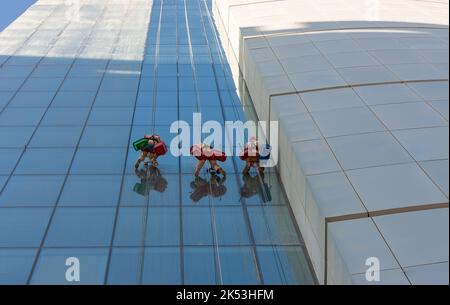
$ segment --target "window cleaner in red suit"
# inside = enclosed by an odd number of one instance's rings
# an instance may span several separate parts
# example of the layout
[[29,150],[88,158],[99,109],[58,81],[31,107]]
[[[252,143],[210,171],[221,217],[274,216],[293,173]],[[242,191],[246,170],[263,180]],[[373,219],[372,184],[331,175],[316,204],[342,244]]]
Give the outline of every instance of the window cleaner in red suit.
[[260,144],[256,137],[251,137],[248,143],[244,146],[244,150],[242,151],[240,155],[240,159],[246,162],[246,165],[243,171],[243,175],[248,175],[252,167],[256,167],[258,172],[260,176],[264,176],[264,167],[261,166],[260,161],[261,156],[260,155],[259,148]]
[[225,176],[226,173],[221,166],[219,166],[218,162],[225,162],[226,158],[225,153],[214,149],[210,146],[206,144],[196,144],[191,147],[190,152],[193,155],[199,160],[195,169],[194,176],[198,178],[200,171],[206,162],[207,160],[210,165],[209,171],[212,172],[219,173]]
[[135,169],[139,168],[140,163],[144,161],[144,165],[147,167],[149,163],[145,161],[148,158],[154,167],[158,166],[157,160],[159,156],[163,155],[167,152],[167,148],[164,143],[158,135],[145,135],[143,139],[139,140],[138,145],[135,145],[135,150],[137,146],[141,152],[140,156],[135,165]]

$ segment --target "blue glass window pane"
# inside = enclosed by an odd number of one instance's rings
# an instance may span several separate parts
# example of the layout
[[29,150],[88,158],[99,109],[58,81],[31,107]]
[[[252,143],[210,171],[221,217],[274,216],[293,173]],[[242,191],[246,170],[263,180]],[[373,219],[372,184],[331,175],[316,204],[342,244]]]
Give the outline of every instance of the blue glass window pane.
[[29,78],[22,87],[21,89],[24,91],[51,91],[55,92],[63,81],[63,78]]
[[25,65],[35,65],[40,61],[42,57],[40,56],[12,56],[6,63],[6,65],[16,66]]
[[263,207],[249,207],[248,212],[254,235],[255,241],[258,244],[280,244],[284,245],[293,244],[298,244],[300,243],[297,232],[290,214],[288,208],[284,206],[265,206]]
[[24,81],[24,78],[22,77],[18,77],[14,78],[11,77],[3,79],[2,80],[0,83],[0,91],[17,91],[20,87]]
[[51,107],[90,107],[94,100],[96,92],[91,92],[88,91],[84,92],[59,92],[52,103]]
[[[41,253],[34,273],[31,280],[31,284],[39,284],[78,285],[95,285],[104,284],[106,268],[109,249],[43,249]],[[66,274],[67,268],[66,263],[67,259],[73,257],[79,259],[80,269],[80,282],[68,282],[66,279]]]
[[36,255],[37,249],[0,249],[0,284],[5,285],[21,285],[26,284],[29,275]]
[[109,62],[107,72],[106,72],[108,76],[127,77],[137,77],[137,76],[141,69],[141,65],[140,61],[129,61],[124,59],[122,60],[115,59],[115,60]]
[[[185,121],[190,124],[192,124],[193,118],[193,113],[196,113],[201,112],[199,108],[196,106],[194,107],[186,107],[180,108],[179,116],[179,120]],[[203,116],[202,119],[204,122]],[[180,104],[181,106],[181,103]]]
[[[180,107],[196,107],[197,105],[197,94],[194,92],[180,92],[179,99],[179,101]],[[185,110],[181,108],[180,108],[179,112],[180,111],[181,112]]]
[[[0,92],[0,109],[8,104],[11,98],[13,97],[14,93],[15,92],[1,92],[1,89]],[[0,70],[0,76],[1,74],[1,68]]]
[[177,78],[175,77],[159,77],[157,81],[157,91],[176,91],[177,89]]
[[289,247],[266,247],[262,246],[257,248],[257,253],[259,260],[261,270],[264,280],[264,284],[271,285],[279,285],[283,284],[294,285],[310,285],[314,284],[313,277],[311,273],[309,265],[305,258],[306,254],[303,248],[299,246]]
[[142,91],[143,92],[139,92],[138,98],[136,106],[139,107],[136,109],[140,109],[140,107],[152,107],[153,103],[154,95],[155,94],[151,91],[146,92]]
[[90,77],[95,79],[102,76],[104,72],[104,67],[97,66],[93,65],[94,66],[86,65],[74,65],[70,71],[69,70],[68,78]]
[[145,212],[146,210],[145,208],[137,207],[121,207],[120,209],[116,227],[114,242],[114,246],[143,246],[144,244],[143,235],[145,230],[146,222]]
[[139,78],[135,77],[120,78],[118,77],[105,77],[103,80],[100,90],[101,91],[136,91],[138,87],[139,82]]
[[73,208],[65,207],[57,209],[53,218],[45,243],[46,246],[55,247],[92,247],[109,246],[112,235],[112,230],[115,213],[115,208]]
[[8,175],[13,171],[14,167],[20,156],[22,152],[22,149],[0,149],[0,174],[3,175]]
[[24,78],[28,76],[33,71],[34,67],[34,65],[14,66],[4,65],[4,66],[0,68],[0,77],[5,78]]
[[96,97],[94,107],[133,107],[135,103],[136,99],[136,92],[99,92],[98,96]]
[[0,247],[38,247],[42,240],[44,233],[49,221],[52,209],[48,208],[2,208],[0,211]]
[[109,60],[107,59],[102,59],[98,58],[92,59],[94,58],[88,58],[81,57],[77,58],[73,64],[73,65],[72,69],[77,68],[102,69],[101,70],[105,69],[105,68],[109,62]]
[[46,113],[42,121],[41,125],[46,126],[44,125],[61,126],[69,126],[73,125],[82,126],[85,124],[87,117],[89,113],[89,108],[71,108],[69,112],[66,108],[50,108]]
[[141,268],[141,258],[143,250],[139,248],[113,248],[111,258],[108,275],[108,284],[119,285],[134,285],[139,283],[140,274]]
[[151,107],[137,107],[135,110],[134,118],[133,123],[135,125],[144,125],[148,126],[150,125],[153,113]]
[[9,105],[11,107],[47,107],[51,102],[54,96],[54,92],[19,92],[13,99]]
[[216,275],[215,266],[214,251],[213,247],[185,247],[184,250],[184,284],[189,285],[212,285],[216,284]]
[[113,175],[70,175],[67,180],[58,205],[87,206],[116,206],[118,202],[119,191],[120,191],[121,176]]
[[0,115],[0,126],[34,126],[38,124],[45,112],[45,108],[6,108]]
[[216,107],[219,105],[220,105],[220,101],[218,93],[214,90],[215,91],[199,91],[199,94],[202,107],[203,106],[211,106],[217,109]]
[[32,147],[71,147],[75,147],[79,139],[81,134],[82,128],[81,126],[62,126],[54,127],[42,126],[37,129],[35,134],[34,134],[29,146]]
[[148,64],[144,64],[142,70],[142,77],[153,77],[154,75],[154,65]]
[[255,285],[259,283],[255,261],[254,262],[252,251],[250,247],[219,247],[219,253],[222,276],[222,283],[226,285]]
[[39,176],[34,175],[30,176],[12,176],[5,189],[0,197],[0,206],[54,206],[58,196],[64,180],[64,176]]
[[163,247],[152,247],[150,248],[146,248],[145,253],[143,280],[143,284],[168,285],[176,285],[181,283],[180,260],[180,251],[178,247],[169,248]]
[[155,88],[155,78],[151,77],[142,77],[140,80],[139,90],[141,93],[146,92],[152,92]]
[[38,65],[31,75],[33,77],[65,77],[70,67],[70,65],[58,65],[52,66]]
[[90,148],[79,148],[76,153],[71,170],[71,174],[122,174],[123,171],[124,161],[126,153],[126,149],[112,148],[100,148],[96,149]]
[[60,174],[66,174],[68,170],[74,152],[74,148],[54,148],[50,149],[42,148],[31,148],[26,150],[17,167],[14,173],[21,174],[51,174],[55,175]]
[[102,148],[111,147],[127,147],[128,143],[130,130],[130,126],[86,126],[81,139],[80,147],[104,147]]
[[222,90],[219,92],[222,103],[224,107],[234,107],[238,108],[240,103],[237,105],[236,106],[231,95],[229,91],[223,90]]
[[185,245],[198,246],[209,245],[213,245],[213,230],[211,222],[211,211],[209,207],[187,207],[183,209],[183,241]]
[[[158,77],[164,77],[177,76],[177,65],[171,64],[160,64],[162,65],[158,65]],[[163,54],[169,55],[166,53],[170,52],[170,49],[174,51],[176,51],[176,49],[171,47],[169,48],[164,48],[163,52],[165,53]]]
[[114,108],[109,107],[107,108],[94,108],[91,112],[89,117],[88,124],[93,125],[129,125],[132,123],[133,109],[129,108],[120,107]]
[[52,57],[51,57],[44,57],[40,63],[40,65],[69,65],[75,60],[72,58]]
[[179,80],[179,90],[182,91],[194,91],[196,90],[196,86],[195,86],[193,77],[180,77]]
[[5,185],[8,178],[8,176],[0,176],[0,190],[2,190],[4,186]]
[[181,76],[193,76],[193,72],[192,67],[190,64],[179,64],[178,69],[180,77]]
[[215,78],[211,77],[198,77],[196,78],[197,84],[197,89],[201,91],[216,91],[217,89]]
[[180,216],[179,207],[150,207],[148,210],[148,215],[146,237],[146,245],[155,246],[172,246],[179,245],[180,241]]
[[[220,77],[219,75],[216,79],[217,81],[218,87],[219,85],[219,90],[228,90],[228,84],[229,86],[227,79],[224,77]],[[230,90],[233,90],[233,88],[230,88]]]
[[102,77],[87,77],[83,78],[66,78],[60,90],[63,91],[81,91],[83,92],[88,91],[92,91],[96,92],[100,84],[101,78]]
[[215,211],[217,231],[218,243],[220,245],[244,245],[250,243],[249,239],[249,235],[245,221],[242,207],[215,207],[214,209]]
[[[170,91],[158,91],[156,95],[156,106],[159,107],[176,107],[178,106],[177,93],[178,92]],[[152,104],[153,104],[153,97],[148,101]]]
[[169,126],[173,123],[178,120],[177,108],[163,108],[159,107],[161,108],[157,108],[155,114],[154,121],[150,120],[150,125],[164,125]]
[[219,122],[219,123],[223,124],[224,120],[224,117],[222,111],[217,109],[217,107],[204,107],[203,103],[200,110],[200,112],[202,116],[202,122],[206,122],[210,120]]

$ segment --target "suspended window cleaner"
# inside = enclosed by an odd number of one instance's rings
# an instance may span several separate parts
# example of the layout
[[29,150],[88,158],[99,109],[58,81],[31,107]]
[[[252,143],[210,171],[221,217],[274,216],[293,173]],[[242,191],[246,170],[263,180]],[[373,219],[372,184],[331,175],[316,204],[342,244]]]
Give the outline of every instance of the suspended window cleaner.
[[210,146],[206,144],[194,144],[190,149],[191,155],[195,156],[198,160],[197,167],[196,165],[194,176],[198,178],[200,171],[206,162],[207,160],[211,166],[207,171],[214,174],[217,173],[221,174],[225,176],[226,174],[223,168],[219,166],[218,162],[225,162],[227,158],[225,153],[214,149]]
[[252,167],[256,167],[258,172],[260,176],[264,176],[264,169],[265,169],[262,165],[270,159],[271,146],[269,144],[265,144],[262,148],[256,137],[251,137],[249,141],[245,146],[243,150],[240,154],[239,158],[247,163],[243,171],[243,175],[248,175]]
[[166,144],[161,140],[160,136],[156,135],[145,135],[144,137],[138,140],[133,143],[133,147],[136,151],[140,151],[141,153],[135,165],[136,171],[139,167],[141,162],[144,162],[144,166],[148,167],[148,161],[145,161],[147,158],[151,162],[153,167],[158,167],[157,159],[161,156],[166,154],[168,150]]

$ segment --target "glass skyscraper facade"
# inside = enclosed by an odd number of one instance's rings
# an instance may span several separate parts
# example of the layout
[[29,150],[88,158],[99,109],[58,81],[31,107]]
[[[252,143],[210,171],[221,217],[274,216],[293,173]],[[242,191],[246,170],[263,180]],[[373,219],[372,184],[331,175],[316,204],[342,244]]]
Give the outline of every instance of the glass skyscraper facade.
[[168,142],[176,135],[170,133],[170,125],[179,119],[192,123],[192,113],[201,112],[203,121],[244,121],[257,118],[249,98],[241,100],[234,83],[211,18],[211,1],[197,0],[80,1],[80,7],[67,6],[64,1],[43,1],[37,3],[0,35],[0,284],[69,284],[66,278],[66,260],[72,256],[80,260],[81,284],[311,284],[315,282],[304,245],[276,172],[269,169],[265,176],[242,177],[243,162],[237,157],[230,157],[223,166],[228,173],[224,181],[204,172],[195,180],[192,172],[197,160],[193,157],[175,157],[169,154],[159,159],[159,171],[141,169],[135,173],[134,165],[138,156],[131,146],[133,141],[153,131]]

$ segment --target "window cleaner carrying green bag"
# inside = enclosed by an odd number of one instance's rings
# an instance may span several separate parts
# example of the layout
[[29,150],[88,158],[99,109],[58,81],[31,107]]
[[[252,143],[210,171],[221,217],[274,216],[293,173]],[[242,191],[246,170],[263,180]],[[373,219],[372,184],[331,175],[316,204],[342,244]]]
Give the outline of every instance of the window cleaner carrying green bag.
[[[157,158],[162,155],[165,155],[167,152],[167,148],[165,144],[158,135],[145,135],[144,138],[138,140],[133,143],[133,146],[136,151],[141,151],[141,154],[135,165],[135,169],[138,169],[141,162],[147,158],[151,161],[153,166],[156,167],[158,166]],[[144,162],[144,166],[148,166],[148,162]]]

